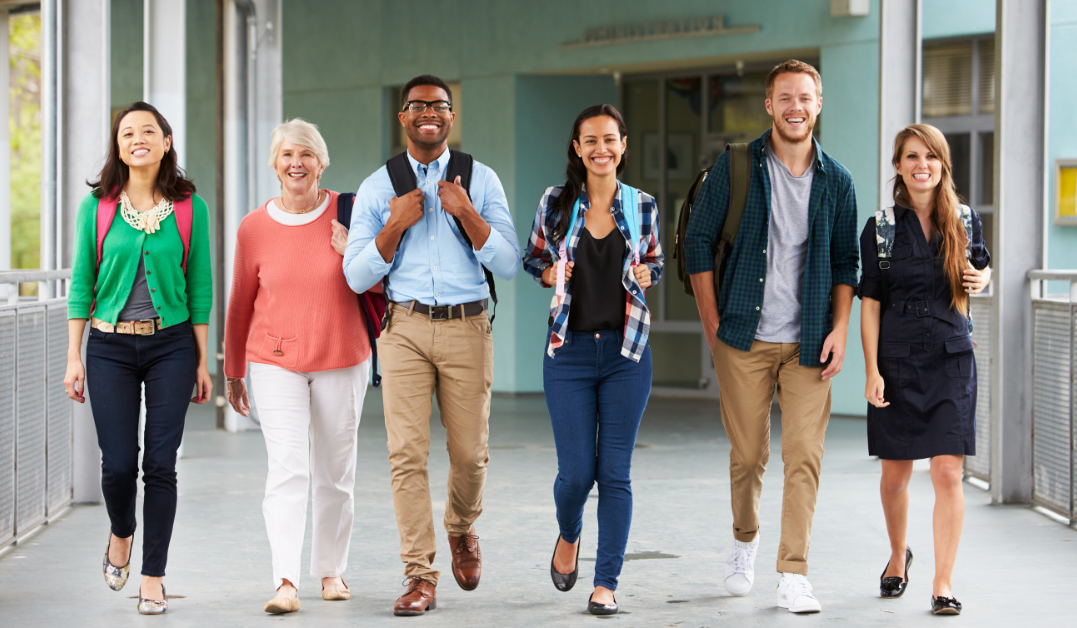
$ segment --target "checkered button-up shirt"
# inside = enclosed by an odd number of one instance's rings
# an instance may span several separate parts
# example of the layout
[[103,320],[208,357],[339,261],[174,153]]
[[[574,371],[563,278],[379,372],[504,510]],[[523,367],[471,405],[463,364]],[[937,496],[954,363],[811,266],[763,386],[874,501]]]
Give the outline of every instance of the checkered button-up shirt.
[[[632,269],[633,254],[629,244],[629,230],[623,214],[620,185],[611,207],[619,233],[625,238],[626,245],[623,264],[622,281],[627,293],[624,338],[621,350],[622,356],[638,362],[647,346],[650,322],[650,315],[645,299],[645,292],[636,279]],[[543,287],[552,287],[542,280],[542,272],[559,260],[559,241],[555,242],[552,238],[559,216],[549,210],[563,189],[562,185],[546,189],[538,206],[531,234],[523,256],[523,267]],[[640,247],[640,262],[650,269],[652,286],[658,283],[662,273],[664,257],[659,240],[658,228],[659,220],[656,201],[649,195],[639,191],[638,204],[641,242]],[[555,350],[561,346],[567,333],[573,283],[571,279],[566,282],[564,297],[555,297],[551,307],[552,331],[547,353],[552,359]],[[580,216],[576,219],[575,229],[569,236],[566,252],[568,261],[573,261],[584,225],[583,215],[591,207],[585,190],[580,196]]]
[[[837,284],[857,285],[858,253],[856,196],[851,175],[847,169],[823,151],[813,138],[816,159],[807,218],[809,226],[808,251],[802,278],[800,365],[821,366],[819,358],[825,338],[834,329],[830,290]],[[771,186],[765,149],[770,134],[769,130],[750,144],[752,174],[745,210],[723,280],[718,309],[720,320],[717,337],[731,347],[748,352],[756,335],[763,300],[767,261],[769,214],[771,207]],[[727,213],[730,192],[729,156],[727,152],[720,155],[698,194],[687,228],[684,245],[687,274],[714,271],[714,249]]]

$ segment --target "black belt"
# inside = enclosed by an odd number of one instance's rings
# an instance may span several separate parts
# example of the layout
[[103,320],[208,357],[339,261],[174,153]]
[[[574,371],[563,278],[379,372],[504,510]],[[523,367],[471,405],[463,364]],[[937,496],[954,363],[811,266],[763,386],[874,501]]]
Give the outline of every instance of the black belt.
[[411,310],[419,314],[428,316],[431,321],[439,321],[460,318],[464,316],[476,316],[487,310],[488,304],[488,298],[478,301],[456,305],[428,306],[417,301],[403,302],[393,302],[394,305]]

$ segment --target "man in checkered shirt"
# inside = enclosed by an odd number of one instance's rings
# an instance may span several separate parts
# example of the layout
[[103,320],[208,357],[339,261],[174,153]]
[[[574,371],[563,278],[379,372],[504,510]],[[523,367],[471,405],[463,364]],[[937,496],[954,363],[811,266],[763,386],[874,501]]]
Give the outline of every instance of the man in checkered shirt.
[[687,266],[716,369],[722,419],[731,444],[730,473],[734,536],[725,571],[725,588],[734,595],[747,595],[754,581],[754,562],[759,541],[759,503],[763,474],[769,458],[770,409],[776,385],[782,410],[782,451],[785,479],[777,570],[781,573],[777,605],[796,613],[822,610],[807,580],[809,545],[830,406],[830,379],[841,370],[858,267],[857,210],[851,173],[819,147],[811,134],[822,105],[820,76],[813,66],[792,59],[775,67],[768,77],[765,106],[773,121],[772,128],[749,145],[751,177],[745,210],[723,279],[720,302],[714,294],[714,250],[724,222],[730,195],[729,151],[719,157],[700,190],[688,225],[684,244]]

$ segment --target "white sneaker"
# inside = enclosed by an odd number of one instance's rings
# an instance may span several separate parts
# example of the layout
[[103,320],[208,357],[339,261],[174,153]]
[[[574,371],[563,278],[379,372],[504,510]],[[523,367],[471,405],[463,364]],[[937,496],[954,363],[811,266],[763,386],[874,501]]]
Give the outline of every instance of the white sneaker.
[[734,538],[726,561],[725,572],[725,586],[728,592],[735,596],[743,596],[749,594],[754,582],[754,563],[759,542],[759,535],[757,534],[755,539],[750,543],[739,542]]
[[813,588],[805,576],[799,574],[783,573],[777,590],[777,607],[785,608],[794,613],[813,613],[821,611],[821,605],[812,593]]

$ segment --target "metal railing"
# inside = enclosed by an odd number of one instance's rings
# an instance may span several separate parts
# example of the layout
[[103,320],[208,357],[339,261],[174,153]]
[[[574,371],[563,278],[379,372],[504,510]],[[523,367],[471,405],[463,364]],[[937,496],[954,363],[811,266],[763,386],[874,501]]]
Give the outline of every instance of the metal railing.
[[[1060,514],[1072,522],[1077,519],[1077,481],[1075,477],[1074,443],[1075,435],[1075,367],[1077,360],[1075,349],[1075,331],[1077,327],[1077,270],[1059,271],[1034,270],[1029,272],[1033,310],[1033,453],[1033,503]],[[1066,292],[1049,292],[1049,282],[1063,282],[1069,287]]]
[[[66,285],[71,270],[54,271],[0,271],[0,287],[9,296],[0,302],[0,547],[19,537],[44,522],[71,502],[73,494],[72,451],[72,405],[63,390],[68,340]],[[19,297],[18,284],[38,282],[38,297]]]
[[975,344],[974,353],[977,372],[977,401],[975,409],[975,423],[976,427],[975,444],[977,456],[965,456],[965,475],[989,483],[991,472],[991,358],[991,310],[993,297],[990,285],[988,290],[978,295],[972,295],[970,305],[973,324],[972,338]]

